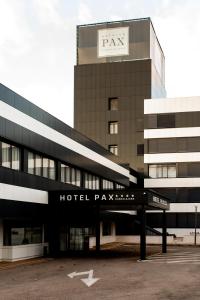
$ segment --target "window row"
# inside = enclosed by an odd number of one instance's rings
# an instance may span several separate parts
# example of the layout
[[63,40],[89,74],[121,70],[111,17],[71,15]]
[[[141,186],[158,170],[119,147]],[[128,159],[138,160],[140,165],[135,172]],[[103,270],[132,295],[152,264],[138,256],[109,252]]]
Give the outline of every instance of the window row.
[[[119,155],[119,149],[118,145],[109,145],[108,147],[109,151],[115,155]],[[144,144],[137,144],[137,155],[140,156],[144,155]]]
[[174,164],[165,164],[161,165],[149,165],[149,177],[154,178],[172,178],[176,177],[176,165]]
[[[60,172],[60,178],[61,182],[74,185],[81,187],[82,186],[82,182],[81,178],[83,173],[83,187],[89,189],[100,189],[100,177],[94,175],[87,172],[82,173],[80,169],[63,164],[61,164]],[[56,177],[56,162],[53,160],[38,154],[28,151],[28,157],[27,172],[30,174],[40,176],[54,180],[59,177],[59,175]],[[16,170],[20,170],[21,160],[21,153],[19,148],[13,145],[4,142],[0,142],[0,166],[10,168]],[[103,189],[114,189],[114,183],[111,181],[102,178]],[[116,189],[121,189],[125,187],[119,184],[116,184]],[[117,156],[115,145],[112,146],[115,148],[115,153]]]
[[199,111],[195,111],[193,112],[186,112],[159,114],[155,114],[145,115],[145,128],[147,129],[160,128],[173,128],[194,127],[199,127],[200,112]]
[[182,138],[174,138],[154,139],[149,139],[148,142],[148,152],[151,153],[164,153],[183,152],[199,152],[200,150],[200,137],[186,137]]
[[154,115],[156,114],[151,115],[147,115],[145,118],[145,128],[174,128],[176,127],[176,123],[175,114],[171,113],[169,114],[162,114]]
[[56,172],[55,161],[37,154],[30,152],[28,152],[28,173],[31,174],[40,176],[55,180],[56,174]]

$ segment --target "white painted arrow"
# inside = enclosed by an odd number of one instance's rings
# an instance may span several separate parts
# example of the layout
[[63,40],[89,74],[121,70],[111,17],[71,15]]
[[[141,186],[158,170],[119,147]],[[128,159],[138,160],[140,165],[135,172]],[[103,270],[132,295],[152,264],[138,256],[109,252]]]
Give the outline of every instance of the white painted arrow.
[[81,281],[87,285],[89,287],[91,286],[99,280],[101,278],[95,278],[93,277],[94,271],[92,270],[88,271],[82,272],[73,272],[69,274],[68,273],[68,277],[73,278],[76,276],[88,275],[88,277],[86,278],[81,279]]

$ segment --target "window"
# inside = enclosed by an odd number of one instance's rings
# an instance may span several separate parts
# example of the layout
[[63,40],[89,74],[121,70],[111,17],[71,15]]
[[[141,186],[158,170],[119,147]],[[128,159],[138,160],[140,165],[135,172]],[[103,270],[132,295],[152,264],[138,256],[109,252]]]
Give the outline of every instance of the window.
[[111,121],[113,122],[109,122],[109,133],[112,134],[118,134],[118,122],[116,121]]
[[137,147],[137,155],[144,155],[144,144],[138,144]]
[[112,97],[114,98],[109,98],[108,101],[108,106],[109,110],[115,111],[118,110],[118,98],[116,97]]
[[112,234],[112,226],[111,222],[103,222],[103,230],[102,235],[105,236],[111,236]]
[[39,155],[35,155],[35,175],[42,176],[42,157]]
[[15,170],[19,170],[20,168],[20,150],[19,148],[9,144],[2,142],[1,145],[1,150],[2,154],[1,161],[1,165],[4,167],[10,168]]
[[117,184],[116,185],[116,189],[124,189],[125,187],[123,185]]
[[37,154],[30,152],[28,152],[28,173],[31,174],[39,176],[42,176],[50,179],[55,180],[56,176],[56,170],[55,161],[48,158],[43,157]]
[[34,154],[32,152],[28,152],[28,173],[30,174],[34,174],[34,170],[35,172],[34,167]]
[[87,173],[85,173],[85,182],[84,187],[90,189],[99,189],[100,187],[100,182],[99,177],[95,176],[95,175]]
[[103,189],[106,190],[113,189],[114,187],[114,183],[111,181],[104,179],[103,180]]
[[61,164],[61,182],[62,182],[78,186],[80,187],[81,185],[81,172],[80,170],[70,166],[63,164]]
[[158,115],[157,116],[157,128],[174,128],[175,126],[175,115],[173,114],[160,114]]
[[118,145],[109,145],[109,151],[115,155],[118,155]]
[[176,166],[175,164],[173,165],[149,165],[149,177],[154,178],[172,178],[176,177]]
[[8,243],[11,246],[21,245],[30,244],[38,244],[42,243],[42,226],[37,226],[31,227],[26,226],[28,227],[11,227],[7,234],[11,236],[10,237],[7,237],[6,242],[6,247]]

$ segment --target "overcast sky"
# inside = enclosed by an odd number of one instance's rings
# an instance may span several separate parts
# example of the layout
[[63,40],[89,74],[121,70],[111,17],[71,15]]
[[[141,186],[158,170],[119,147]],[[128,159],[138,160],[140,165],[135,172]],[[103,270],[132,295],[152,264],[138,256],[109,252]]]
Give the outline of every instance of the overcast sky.
[[181,96],[200,96],[200,0],[72,0],[0,0],[0,82],[70,125],[73,126],[73,67],[76,62],[76,25],[81,24],[106,21],[147,17],[151,17],[166,58],[166,87],[168,97]]

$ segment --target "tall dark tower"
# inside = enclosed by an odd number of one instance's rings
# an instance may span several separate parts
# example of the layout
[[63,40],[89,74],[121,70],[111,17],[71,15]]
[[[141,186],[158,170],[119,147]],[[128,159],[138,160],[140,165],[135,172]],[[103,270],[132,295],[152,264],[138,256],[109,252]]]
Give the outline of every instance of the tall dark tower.
[[165,63],[164,55],[157,38],[150,18],[102,23],[77,26],[77,64],[75,68],[74,124],[76,129],[105,147],[118,156],[123,163],[128,163],[139,171],[143,172],[144,166],[144,99],[157,98],[166,96],[165,89],[165,81],[164,77]]

